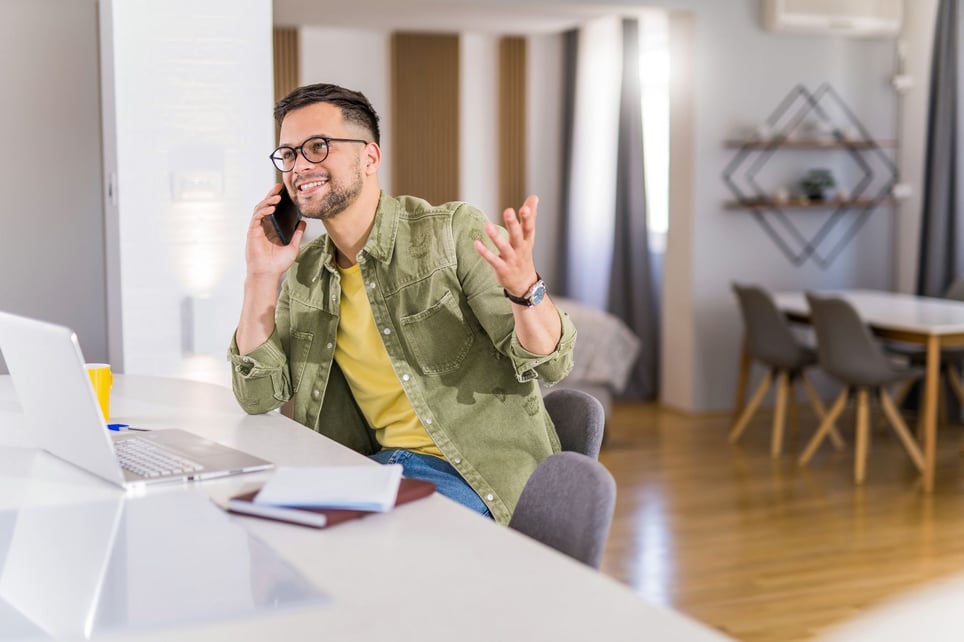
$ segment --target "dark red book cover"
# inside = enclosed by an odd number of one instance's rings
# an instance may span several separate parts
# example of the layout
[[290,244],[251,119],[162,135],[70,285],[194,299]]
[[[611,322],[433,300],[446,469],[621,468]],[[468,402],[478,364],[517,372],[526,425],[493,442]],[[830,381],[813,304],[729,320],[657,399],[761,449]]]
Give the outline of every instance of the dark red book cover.
[[[324,528],[372,514],[372,511],[267,505],[253,503],[253,499],[261,489],[232,497],[228,502],[227,509],[232,512],[319,528]],[[428,481],[412,479],[403,477],[400,482],[395,507],[430,495],[435,491],[435,483]]]

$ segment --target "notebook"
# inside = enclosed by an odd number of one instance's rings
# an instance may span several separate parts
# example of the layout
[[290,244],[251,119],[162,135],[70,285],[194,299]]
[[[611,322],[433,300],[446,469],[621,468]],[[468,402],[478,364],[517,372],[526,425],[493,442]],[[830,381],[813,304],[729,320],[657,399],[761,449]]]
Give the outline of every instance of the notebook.
[[[0,349],[6,362],[27,423],[38,434],[41,447],[55,456],[119,486],[126,487],[162,482],[198,480],[263,470],[274,467],[270,462],[179,429],[168,429],[134,433],[108,431],[85,367],[85,363],[76,334],[69,328],[0,311]],[[115,441],[142,440],[166,452],[188,459],[198,465],[196,469],[185,472],[175,472],[149,477],[122,468],[115,452]]]
[[[254,499],[260,489],[231,497],[225,508],[229,511],[269,519],[319,528],[324,528],[376,513],[374,511],[324,508],[304,506],[280,506],[254,503]],[[413,479],[402,477],[395,502],[396,506],[431,495],[435,489],[435,484],[430,481]]]

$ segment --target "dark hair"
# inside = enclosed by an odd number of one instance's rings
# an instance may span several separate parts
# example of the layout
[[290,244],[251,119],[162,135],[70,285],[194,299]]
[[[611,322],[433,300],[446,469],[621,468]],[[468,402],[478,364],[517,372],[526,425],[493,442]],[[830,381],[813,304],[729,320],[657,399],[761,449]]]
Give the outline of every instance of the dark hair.
[[279,101],[274,108],[274,115],[279,127],[287,113],[303,107],[322,102],[334,105],[341,109],[343,117],[346,121],[360,126],[368,130],[372,137],[373,142],[380,144],[380,134],[377,114],[366,97],[362,93],[344,88],[333,84],[320,83],[301,87],[295,90]]

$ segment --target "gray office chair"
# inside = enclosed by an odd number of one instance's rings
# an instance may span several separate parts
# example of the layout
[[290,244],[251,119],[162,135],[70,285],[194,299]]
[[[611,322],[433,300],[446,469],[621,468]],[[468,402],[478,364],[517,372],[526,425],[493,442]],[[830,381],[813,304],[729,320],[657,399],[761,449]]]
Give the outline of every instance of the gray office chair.
[[[734,284],[733,289],[737,296],[745,327],[746,348],[750,356],[767,367],[768,371],[730,431],[729,442],[736,444],[776,377],[777,382],[776,403],[772,426],[771,455],[776,458],[781,454],[787,401],[794,398],[794,382],[800,382],[814,411],[819,419],[824,419],[826,409],[803,370],[816,364],[817,359],[814,351],[797,340],[786,318],[776,306],[769,294],[759,287]],[[838,449],[843,447],[843,441],[835,427],[831,425],[830,433],[832,441]]]
[[613,477],[601,463],[581,453],[563,451],[550,456],[540,463],[524,487],[517,505],[509,523],[510,527],[591,567],[599,569],[612,520],[615,502],[616,486]]
[[918,470],[923,470],[923,455],[899,413],[885,386],[908,379],[922,377],[923,369],[916,367],[899,367],[888,357],[882,346],[873,336],[851,304],[841,298],[825,298],[808,293],[807,297],[817,338],[818,361],[822,369],[845,386],[799,459],[800,466],[807,464],[850,398],[856,395],[857,417],[854,479],[857,484],[864,482],[869,436],[869,398],[872,393],[878,397],[885,415]]
[[546,408],[556,428],[563,451],[578,452],[597,460],[603,439],[605,421],[605,411],[601,402],[588,393],[574,389],[556,389],[547,393],[543,400]]

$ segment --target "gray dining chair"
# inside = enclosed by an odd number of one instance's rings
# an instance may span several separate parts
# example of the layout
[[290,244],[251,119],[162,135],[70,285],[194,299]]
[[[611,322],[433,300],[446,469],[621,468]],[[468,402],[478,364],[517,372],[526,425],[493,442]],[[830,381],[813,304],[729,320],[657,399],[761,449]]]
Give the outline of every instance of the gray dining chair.
[[605,411],[601,402],[590,394],[576,389],[555,389],[546,393],[543,399],[546,408],[554,424],[559,437],[562,450],[582,453],[594,459],[598,458],[604,434],[605,418]]
[[[734,284],[733,289],[737,297],[745,328],[746,349],[750,357],[767,368],[765,375],[748,403],[736,420],[729,434],[730,443],[737,443],[775,379],[777,383],[776,390],[776,404],[772,423],[771,456],[777,457],[781,454],[787,405],[795,396],[794,384],[799,381],[818,419],[823,419],[826,411],[822,402],[805,373],[805,369],[816,365],[817,359],[814,350],[800,342],[794,334],[786,317],[780,312],[769,293],[757,286]],[[830,433],[832,441],[838,449],[843,447],[843,441],[835,427],[831,424]]]
[[822,369],[842,384],[844,388],[824,418],[819,428],[799,458],[799,465],[807,464],[851,398],[856,398],[856,440],[854,474],[855,483],[860,484],[864,482],[870,433],[869,428],[870,397],[878,399],[886,417],[916,467],[922,471],[924,467],[923,455],[885,387],[908,379],[919,378],[924,374],[920,367],[898,365],[890,358],[851,304],[840,298],[818,296],[807,292],[807,298],[817,338],[818,361]]
[[562,451],[542,460],[524,487],[509,523],[509,527],[593,568],[599,569],[612,521],[615,503],[616,485],[611,473],[600,463],[591,457],[575,452]]

